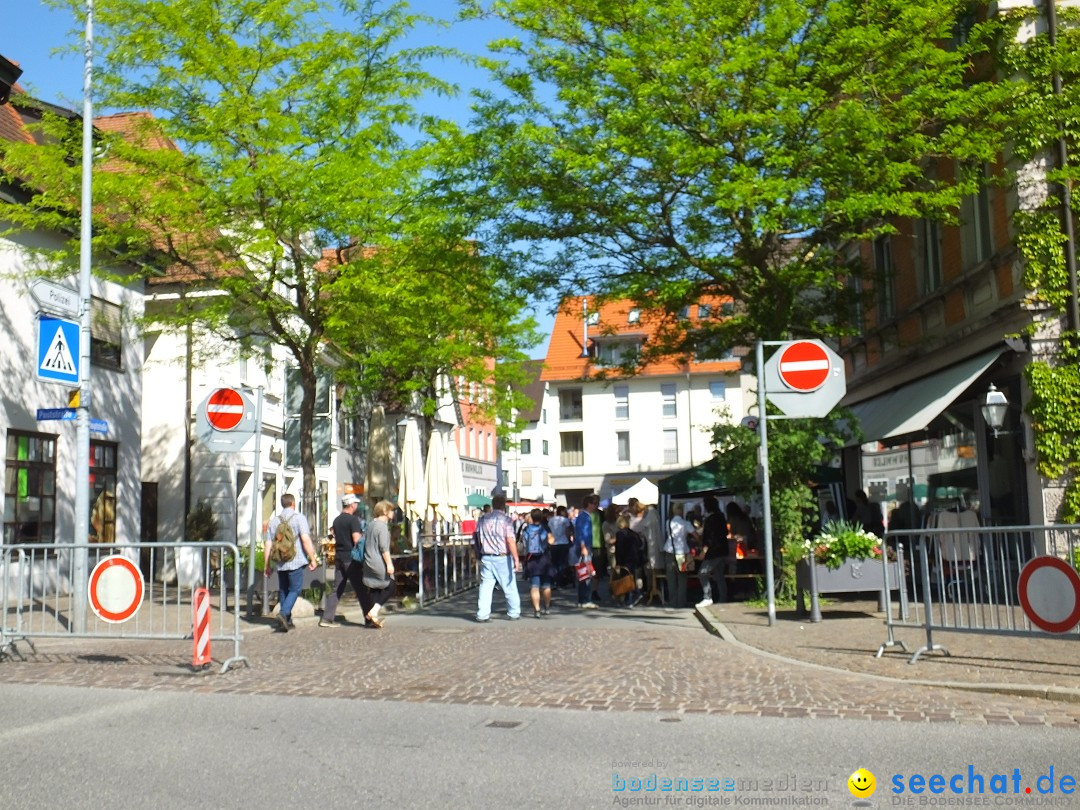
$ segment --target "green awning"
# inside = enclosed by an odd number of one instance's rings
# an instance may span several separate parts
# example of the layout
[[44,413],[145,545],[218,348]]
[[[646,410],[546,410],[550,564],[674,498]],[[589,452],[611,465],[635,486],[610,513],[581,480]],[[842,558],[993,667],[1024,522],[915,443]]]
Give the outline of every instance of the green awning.
[[480,508],[492,504],[492,497],[481,494],[474,493],[467,495],[467,505],[470,507]]
[[727,486],[720,464],[720,457],[714,457],[708,461],[684,471],[660,480],[657,484],[660,495],[676,496],[709,493],[720,493],[726,490]]

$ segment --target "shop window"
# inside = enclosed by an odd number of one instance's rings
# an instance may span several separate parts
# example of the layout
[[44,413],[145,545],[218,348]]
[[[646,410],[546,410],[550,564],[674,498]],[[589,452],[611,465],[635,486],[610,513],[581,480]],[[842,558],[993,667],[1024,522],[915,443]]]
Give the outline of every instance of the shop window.
[[9,430],[7,435],[5,465],[4,545],[22,543],[52,543],[55,539],[56,436]]

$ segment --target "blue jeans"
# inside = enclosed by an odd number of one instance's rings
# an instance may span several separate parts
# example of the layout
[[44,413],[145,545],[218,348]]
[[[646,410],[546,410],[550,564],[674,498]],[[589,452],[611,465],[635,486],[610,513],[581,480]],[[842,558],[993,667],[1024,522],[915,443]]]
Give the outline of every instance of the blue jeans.
[[507,603],[507,616],[512,619],[520,617],[520,598],[513,569],[513,559],[508,555],[503,556],[485,555],[480,559],[480,582],[478,592],[478,605],[476,618],[481,621],[489,619],[491,614],[491,605],[496,582],[502,590]]
[[293,607],[300,594],[303,584],[305,566],[296,569],[287,571],[278,571],[280,614],[290,621]]

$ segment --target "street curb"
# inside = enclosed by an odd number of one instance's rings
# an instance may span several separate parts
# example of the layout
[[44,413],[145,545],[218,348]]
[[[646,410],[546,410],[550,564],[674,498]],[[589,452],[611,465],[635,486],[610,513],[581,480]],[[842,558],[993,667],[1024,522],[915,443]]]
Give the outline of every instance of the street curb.
[[706,630],[724,641],[756,655],[773,660],[820,671],[870,679],[892,684],[910,684],[983,693],[1037,698],[1068,703],[1080,703],[1080,690],[1051,686],[1029,686],[993,683],[977,684],[962,682],[899,678],[855,671],[799,660],[761,649],[738,640],[723,622],[695,606],[695,614]]

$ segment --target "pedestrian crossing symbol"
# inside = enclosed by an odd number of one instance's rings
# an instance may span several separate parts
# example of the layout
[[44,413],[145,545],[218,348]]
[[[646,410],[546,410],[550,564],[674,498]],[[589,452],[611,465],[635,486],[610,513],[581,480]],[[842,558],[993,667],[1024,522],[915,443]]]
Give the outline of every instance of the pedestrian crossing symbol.
[[37,377],[42,380],[77,384],[79,379],[80,333],[79,324],[73,321],[43,315],[39,320],[38,353]]

